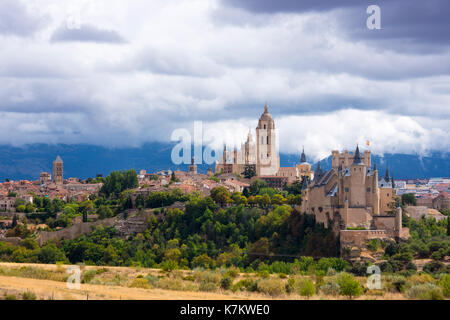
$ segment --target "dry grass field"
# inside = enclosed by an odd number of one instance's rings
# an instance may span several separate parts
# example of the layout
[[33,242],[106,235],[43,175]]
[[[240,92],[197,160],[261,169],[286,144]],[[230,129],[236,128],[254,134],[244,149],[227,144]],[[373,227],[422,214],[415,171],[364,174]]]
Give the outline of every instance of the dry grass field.
[[[194,287],[192,281],[180,281],[192,275],[192,271],[177,271],[178,282],[183,284],[178,288],[159,288],[151,286],[141,288],[133,286],[133,281],[150,275],[162,279],[168,279],[168,274],[158,269],[126,267],[111,267],[81,266],[82,275],[92,274],[91,278],[82,282],[79,289],[69,289],[65,281],[67,279],[66,266],[58,265],[19,263],[0,263],[0,300],[9,295],[21,300],[23,292],[33,292],[37,299],[72,300],[175,300],[183,299],[192,300],[222,300],[283,299],[296,300],[308,298],[295,294],[284,294],[276,296],[272,296],[256,292],[238,291],[234,292],[227,290],[218,289],[213,292],[206,292]],[[394,300],[405,299],[404,295],[397,293],[388,293],[381,294],[363,295],[357,298],[364,300]],[[342,296],[314,295],[308,299],[322,300],[347,299]],[[248,274],[238,274],[235,280],[249,278]]]

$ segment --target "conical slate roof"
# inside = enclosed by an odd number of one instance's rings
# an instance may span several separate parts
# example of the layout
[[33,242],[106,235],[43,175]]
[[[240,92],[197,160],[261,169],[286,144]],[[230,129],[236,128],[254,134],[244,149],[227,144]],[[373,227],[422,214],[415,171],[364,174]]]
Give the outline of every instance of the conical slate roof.
[[304,147],[301,155],[301,163],[306,163],[307,161],[306,160],[306,156],[304,152]]
[[357,145],[356,151],[355,151],[353,164],[358,165],[364,164],[364,162],[362,160],[359,150],[359,146]]
[[302,190],[307,189],[308,185],[308,179],[305,175],[302,180]]
[[319,160],[316,171],[314,175],[314,179],[316,180],[320,180],[319,179],[322,175],[322,170],[320,165],[320,161]]
[[54,162],[61,163],[63,162],[60,156],[58,155],[54,161]]

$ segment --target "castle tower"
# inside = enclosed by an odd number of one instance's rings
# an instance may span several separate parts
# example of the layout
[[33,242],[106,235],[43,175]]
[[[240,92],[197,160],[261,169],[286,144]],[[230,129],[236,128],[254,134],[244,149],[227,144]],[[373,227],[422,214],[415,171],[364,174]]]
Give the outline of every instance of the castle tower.
[[210,165],[207,171],[207,175],[209,176],[213,176],[213,171],[211,167]]
[[357,146],[353,159],[353,162],[350,167],[351,172],[350,181],[350,199],[349,207],[364,207],[367,205],[366,190],[366,165],[363,161],[360,154],[359,150],[359,146]]
[[258,122],[258,125],[256,129],[256,135],[257,157],[256,161],[257,165],[257,174],[261,176],[267,176],[276,175],[278,171],[280,166],[280,161],[278,153],[277,155],[276,142],[276,136],[274,120],[268,110],[268,106],[266,103],[264,110],[264,112],[261,116]]
[[59,154],[53,162],[53,181],[57,184],[63,184],[63,162]]
[[197,167],[194,161],[194,157],[192,157],[191,160],[191,165],[189,167],[189,173],[196,174],[197,174]]
[[373,200],[373,213],[377,215],[381,214],[380,213],[380,191],[378,185],[378,172],[377,167],[375,162],[373,169],[372,192],[374,193]]

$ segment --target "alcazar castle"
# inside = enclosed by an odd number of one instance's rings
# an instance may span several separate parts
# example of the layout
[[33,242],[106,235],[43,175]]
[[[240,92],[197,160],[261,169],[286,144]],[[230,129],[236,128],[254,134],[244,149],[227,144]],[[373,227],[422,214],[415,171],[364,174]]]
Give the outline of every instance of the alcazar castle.
[[317,222],[323,223],[325,227],[334,229],[335,233],[340,235],[341,247],[362,247],[367,240],[374,239],[396,239],[409,237],[409,232],[406,228],[402,230],[402,213],[401,208],[396,208],[394,199],[395,195],[394,181],[387,171],[384,177],[380,178],[376,166],[371,166],[371,153],[368,149],[361,153],[358,146],[353,153],[347,152],[332,151],[332,168],[328,171],[322,171],[319,163],[315,171],[312,170],[303,150],[299,163],[294,167],[280,167],[280,158],[277,150],[275,123],[266,105],[256,128],[256,140],[254,141],[250,131],[246,141],[241,146],[240,150],[235,149],[231,151],[224,147],[222,158],[216,162],[215,172],[242,174],[246,167],[252,167],[256,174],[255,178],[265,180],[269,186],[277,188],[296,181],[302,181],[302,204],[300,210],[305,213],[315,215]]

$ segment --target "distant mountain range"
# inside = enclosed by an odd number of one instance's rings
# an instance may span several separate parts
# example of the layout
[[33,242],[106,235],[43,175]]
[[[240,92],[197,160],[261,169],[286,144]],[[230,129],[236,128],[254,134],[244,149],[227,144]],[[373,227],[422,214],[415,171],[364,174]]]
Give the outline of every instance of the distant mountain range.
[[[188,165],[174,165],[171,161],[171,151],[174,144],[153,142],[138,148],[108,148],[99,146],[78,144],[74,145],[60,144],[56,145],[42,144],[34,144],[23,147],[14,147],[7,145],[0,146],[0,183],[7,178],[11,180],[18,180],[22,179],[37,180],[41,171],[52,172],[52,162],[59,154],[64,162],[64,177],[78,177],[83,179],[101,174],[106,175],[111,171],[133,168],[137,170],[146,169],[148,173],[166,169],[172,169],[187,170]],[[418,155],[396,154],[385,154],[384,156],[372,155],[372,162],[377,164],[380,175],[383,175],[387,166],[396,179],[404,179],[438,177],[450,177],[450,153],[435,153],[424,158]],[[280,154],[281,166],[292,166],[299,162],[299,155],[287,154]],[[320,161],[323,169],[331,169],[331,156]],[[198,165],[199,172],[206,172],[208,165]],[[314,162],[313,167],[318,165]]]

